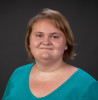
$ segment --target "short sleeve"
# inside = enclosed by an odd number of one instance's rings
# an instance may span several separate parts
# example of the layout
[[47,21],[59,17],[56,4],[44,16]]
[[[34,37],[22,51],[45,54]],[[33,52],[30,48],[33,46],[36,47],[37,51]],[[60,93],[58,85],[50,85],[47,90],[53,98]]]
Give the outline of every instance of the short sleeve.
[[93,82],[90,86],[89,86],[87,90],[83,96],[84,97],[80,100],[98,100],[98,81]]

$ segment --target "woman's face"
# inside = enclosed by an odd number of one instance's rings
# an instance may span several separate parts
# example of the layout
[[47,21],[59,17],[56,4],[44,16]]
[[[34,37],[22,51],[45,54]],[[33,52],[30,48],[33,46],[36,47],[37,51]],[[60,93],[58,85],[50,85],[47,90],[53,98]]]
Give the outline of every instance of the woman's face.
[[58,29],[57,29],[51,21],[47,19],[43,19],[45,20],[41,20],[37,22],[33,25],[32,31],[30,37],[30,46],[31,52],[35,59],[35,61],[38,60],[62,60],[63,55],[64,51],[65,50],[67,49],[66,40],[66,39],[63,33]]

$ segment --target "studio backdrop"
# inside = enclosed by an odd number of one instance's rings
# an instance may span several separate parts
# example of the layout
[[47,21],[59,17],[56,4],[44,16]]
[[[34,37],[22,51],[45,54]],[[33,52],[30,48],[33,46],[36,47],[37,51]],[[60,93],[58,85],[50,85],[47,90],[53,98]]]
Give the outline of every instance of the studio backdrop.
[[77,2],[68,0],[18,0],[10,0],[6,1],[2,0],[1,2],[0,0],[0,98],[1,98],[3,94],[6,87],[8,81],[13,71],[17,68],[21,66],[32,62],[28,61],[28,57],[25,48],[25,39],[27,28],[27,24],[29,20],[37,14],[40,10],[44,8],[48,8],[59,11],[61,13],[66,17],[69,22],[70,25],[74,35],[75,47],[75,51],[77,54],[77,55],[73,61],[67,61],[74,66],[81,68],[90,74],[97,80],[98,80],[98,5],[96,1],[92,0],[88,1],[84,0],[77,0]]

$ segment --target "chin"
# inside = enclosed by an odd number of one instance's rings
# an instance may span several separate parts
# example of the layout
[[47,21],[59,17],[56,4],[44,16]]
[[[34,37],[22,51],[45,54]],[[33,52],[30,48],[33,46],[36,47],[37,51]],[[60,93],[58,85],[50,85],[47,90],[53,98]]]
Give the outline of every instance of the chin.
[[49,57],[42,57],[39,59],[46,60],[51,60],[53,58]]

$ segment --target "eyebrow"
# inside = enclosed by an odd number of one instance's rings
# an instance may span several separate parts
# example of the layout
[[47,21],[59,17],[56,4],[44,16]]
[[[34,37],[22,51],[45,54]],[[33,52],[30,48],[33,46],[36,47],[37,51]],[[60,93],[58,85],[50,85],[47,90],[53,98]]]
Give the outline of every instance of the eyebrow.
[[51,32],[53,33],[49,33],[52,34],[60,34],[57,32]]
[[[50,32],[52,33],[48,33],[51,34],[60,34],[57,32]],[[36,34],[37,33],[41,33],[41,34],[45,32],[41,32],[39,31],[37,32],[33,32]]]
[[44,33],[39,31],[38,32],[34,32],[34,34],[39,33]]

